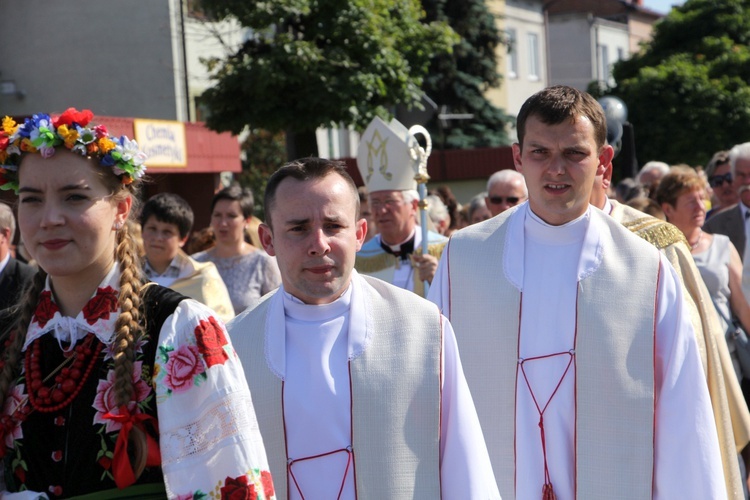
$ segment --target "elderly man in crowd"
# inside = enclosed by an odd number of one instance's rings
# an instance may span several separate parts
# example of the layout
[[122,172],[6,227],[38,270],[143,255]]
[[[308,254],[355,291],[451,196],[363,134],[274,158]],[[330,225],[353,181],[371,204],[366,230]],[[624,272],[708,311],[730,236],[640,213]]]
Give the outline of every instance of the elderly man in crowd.
[[657,188],[662,177],[669,173],[669,166],[667,163],[659,161],[649,161],[641,168],[636,177],[636,183],[644,189],[648,197],[654,198]]
[[270,177],[265,193],[266,221],[259,229],[265,251],[276,257],[282,277],[282,288],[266,296],[256,308],[246,311],[227,326],[247,375],[278,498],[491,499],[499,498],[476,412],[463,374],[452,328],[435,306],[412,293],[353,271],[355,254],[364,240],[366,221],[359,217],[357,189],[341,163],[317,158],[307,158],[287,164]]
[[416,141],[402,124],[395,120],[387,124],[377,116],[363,133],[358,152],[357,165],[369,192],[370,208],[377,225],[378,234],[363,245],[357,256],[355,267],[360,273],[369,275],[424,296],[424,282],[431,282],[437,268],[437,262],[447,241],[446,237],[432,231],[428,232],[427,253],[422,253],[422,231],[417,222],[419,199],[415,177],[419,161],[413,155]]
[[15,259],[11,254],[11,248],[15,234],[16,222],[11,207],[4,203],[0,202],[0,310],[14,305],[19,298],[23,288],[32,278],[35,272],[33,268]]
[[729,237],[743,261],[742,289],[745,297],[750,298],[750,259],[748,255],[750,245],[746,245],[748,229],[750,222],[750,141],[733,147],[729,152],[729,163],[733,188],[739,199],[738,205],[726,209],[708,219],[704,225],[704,230],[710,233],[723,234]]
[[495,216],[514,206],[526,201],[528,194],[524,177],[518,171],[511,169],[506,169],[493,173],[487,181],[487,193],[485,199],[486,205],[492,215]]

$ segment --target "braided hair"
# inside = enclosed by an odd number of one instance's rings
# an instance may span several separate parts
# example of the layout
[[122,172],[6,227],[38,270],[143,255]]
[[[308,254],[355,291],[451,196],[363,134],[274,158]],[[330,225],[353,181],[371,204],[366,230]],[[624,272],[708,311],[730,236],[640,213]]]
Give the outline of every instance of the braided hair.
[[[144,290],[138,247],[138,239],[132,234],[130,223],[116,225],[114,257],[120,267],[120,289],[118,299],[121,312],[115,324],[115,332],[113,338],[113,353],[115,377],[114,386],[115,401],[118,407],[123,406],[130,408],[135,399],[134,382],[134,362],[138,341],[145,333],[144,327],[143,298]],[[41,267],[31,282],[26,288],[19,303],[15,307],[15,321],[5,339],[5,344],[0,371],[0,407],[2,409],[19,375],[22,364],[22,349],[27,332],[38,303],[39,297],[45,286],[47,274]],[[109,168],[101,168],[90,160],[91,167],[111,194],[111,203],[118,203],[130,197],[132,201],[128,222],[134,219],[133,214],[137,211],[138,189],[140,182],[123,183]],[[135,442],[136,453],[131,458],[135,464],[134,471],[137,477],[142,472],[145,461],[146,447]],[[145,443],[145,437],[136,434],[132,437]]]

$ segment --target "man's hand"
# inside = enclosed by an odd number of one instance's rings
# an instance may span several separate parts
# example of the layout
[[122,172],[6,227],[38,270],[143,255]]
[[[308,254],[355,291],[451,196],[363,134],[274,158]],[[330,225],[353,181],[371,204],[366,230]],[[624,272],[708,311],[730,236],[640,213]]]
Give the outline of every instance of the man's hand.
[[438,267],[438,259],[430,254],[411,254],[412,267],[418,272],[418,279],[421,281],[426,281],[431,283]]

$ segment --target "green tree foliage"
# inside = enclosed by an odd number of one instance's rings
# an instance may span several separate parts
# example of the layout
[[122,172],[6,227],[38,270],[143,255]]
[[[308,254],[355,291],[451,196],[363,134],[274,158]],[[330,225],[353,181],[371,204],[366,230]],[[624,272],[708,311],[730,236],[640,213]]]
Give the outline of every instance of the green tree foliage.
[[411,104],[419,100],[421,83],[433,56],[450,52],[458,38],[447,24],[438,22],[422,23],[423,13],[418,0],[201,0],[200,7],[215,19],[233,17],[254,33],[236,52],[225,59],[208,62],[216,85],[201,96],[211,113],[207,123],[211,129],[239,133],[246,125],[275,132],[312,133],[317,127],[341,124],[364,128],[376,114],[388,118],[390,109],[397,104]]
[[[440,106],[447,105],[449,113],[472,113],[474,119],[449,121],[445,141],[447,148],[463,148],[492,147],[509,144],[505,126],[512,118],[490,103],[483,94],[490,88],[498,88],[502,82],[497,70],[496,48],[505,41],[497,29],[494,17],[489,11],[484,0],[422,0],[429,21],[445,21],[461,36],[461,40],[451,53],[434,58],[422,88],[428,96]],[[436,117],[427,126],[434,137],[439,137],[440,130]]]
[[242,163],[242,171],[237,178],[241,185],[250,189],[254,194],[255,215],[263,220],[264,214],[264,195],[267,182],[270,175],[278,169],[286,161],[284,137],[282,133],[273,133],[260,129],[251,129],[241,145],[245,158]]
[[653,39],[639,55],[616,64],[613,72],[617,85],[610,92],[624,100],[629,107],[629,120],[634,126],[638,159],[641,164],[649,160],[659,160],[671,163],[705,164],[716,151],[750,140],[750,51],[747,44],[750,39],[750,0],[688,0],[685,4],[674,9],[655,26]]

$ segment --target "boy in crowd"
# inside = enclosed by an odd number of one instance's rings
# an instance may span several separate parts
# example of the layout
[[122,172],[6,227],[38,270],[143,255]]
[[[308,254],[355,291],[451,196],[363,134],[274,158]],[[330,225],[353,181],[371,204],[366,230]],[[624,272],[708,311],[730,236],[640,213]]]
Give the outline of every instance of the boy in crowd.
[[174,193],[160,193],[150,198],[144,206],[140,218],[145,253],[144,272],[150,280],[196,300],[212,308],[222,320],[227,321],[235,317],[227,289],[214,264],[209,262],[203,263],[195,261],[181,250],[187,240],[193,224],[194,217],[192,209],[184,199]]

